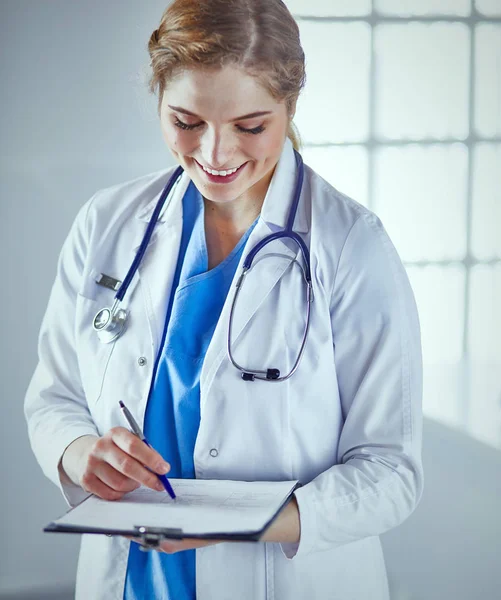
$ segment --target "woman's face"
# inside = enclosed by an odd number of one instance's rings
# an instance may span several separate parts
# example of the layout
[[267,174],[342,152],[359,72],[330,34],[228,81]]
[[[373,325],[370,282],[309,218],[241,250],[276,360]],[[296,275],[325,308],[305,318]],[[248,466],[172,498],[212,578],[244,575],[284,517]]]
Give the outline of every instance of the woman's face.
[[[289,121],[285,104],[277,102],[254,78],[234,67],[225,67],[217,71],[186,70],[172,81],[165,90],[161,106],[161,126],[164,140],[176,159],[185,170],[205,198],[216,203],[227,203],[239,198],[243,200],[262,201],[281,153],[288,130]],[[220,172],[238,169],[234,174],[208,174],[203,167]]]

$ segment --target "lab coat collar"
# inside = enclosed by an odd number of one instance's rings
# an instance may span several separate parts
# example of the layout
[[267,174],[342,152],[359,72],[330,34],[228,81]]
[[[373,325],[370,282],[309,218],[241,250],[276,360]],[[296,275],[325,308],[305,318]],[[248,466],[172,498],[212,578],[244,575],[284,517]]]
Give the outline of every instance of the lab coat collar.
[[[268,225],[272,231],[285,228],[296,186],[298,169],[296,163],[293,145],[290,139],[286,138],[281,154],[267,192],[261,211],[261,217]],[[191,180],[184,171],[178,182],[171,192],[158,218],[158,222],[176,223],[182,219],[182,198]],[[304,183],[294,224],[294,232],[305,233],[309,230],[306,207]],[[162,192],[163,187],[152,200],[138,212],[137,216],[141,221],[149,222]],[[171,168],[165,171],[166,177],[161,178],[165,184],[175,170]]]
[[[269,186],[261,211],[261,217],[270,227],[274,231],[285,228],[292,203],[297,181],[298,172],[293,145],[290,139],[286,138],[281,155]],[[305,188],[306,182],[304,182],[293,227],[294,231],[301,234],[309,231],[306,207]]]
[[[171,191],[163,206],[158,218],[156,222],[163,222],[172,220],[177,221],[182,215],[182,198],[191,180],[184,171]],[[177,166],[158,172],[160,173],[159,181],[161,182],[161,189],[155,194],[154,198],[139,210],[136,216],[140,220],[149,223],[158,202],[163,192],[165,186],[177,167]]]
[[[191,180],[184,171],[171,191],[165,202],[157,220],[149,245],[152,246],[164,230],[168,230],[175,226],[180,226],[182,223],[182,200]],[[162,171],[162,176],[160,177],[161,189],[157,192],[152,200],[137,213],[137,218],[145,223],[149,223],[159,199],[167,183],[177,167]],[[139,228],[136,234],[132,249],[133,255],[137,252],[143,240],[147,226]]]

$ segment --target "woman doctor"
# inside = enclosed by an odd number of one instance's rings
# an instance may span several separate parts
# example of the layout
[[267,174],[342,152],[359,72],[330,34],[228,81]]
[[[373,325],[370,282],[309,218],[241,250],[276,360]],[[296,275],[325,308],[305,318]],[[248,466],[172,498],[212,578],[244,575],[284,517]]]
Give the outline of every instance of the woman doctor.
[[[39,339],[39,362],[26,395],[25,410],[33,450],[46,475],[59,487],[71,507],[91,493],[113,502],[141,485],[162,490],[156,474],[169,473],[169,477],[263,481],[298,479],[303,484],[259,543],[184,540],[163,542],[158,551],[142,552],[136,539],[83,535],[77,577],[77,599],[278,599],[388,599],[387,582],[379,535],[401,523],[413,511],[422,493],[421,442],[421,353],[419,323],[414,299],[404,268],[379,218],[335,189],[301,161],[291,119],[304,81],[304,57],[296,24],[282,0],[174,0],[148,42],[152,68],[151,91],[158,90],[161,129],[166,143],[182,171],[159,212],[154,210],[176,171],[172,167],[97,192],[81,209],[64,244]],[[121,335],[104,339],[92,324],[99,310],[112,305],[138,251],[142,256],[120,305],[128,321]],[[268,235],[284,231],[292,214],[294,238],[277,238],[257,252],[231,311],[243,263],[250,250]],[[117,401],[123,400],[143,429],[155,451],[127,430]],[[308,270],[311,274],[312,302],[307,301]],[[154,229],[144,249],[148,225]]]

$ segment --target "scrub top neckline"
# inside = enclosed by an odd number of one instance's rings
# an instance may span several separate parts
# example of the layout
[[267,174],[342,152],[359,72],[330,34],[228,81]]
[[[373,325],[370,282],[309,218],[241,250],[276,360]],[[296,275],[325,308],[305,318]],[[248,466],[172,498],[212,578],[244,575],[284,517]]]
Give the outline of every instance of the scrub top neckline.
[[205,231],[205,206],[202,195],[197,188],[197,200],[201,214],[201,222],[199,235],[202,243],[203,258],[204,264],[204,272],[191,276],[179,283],[176,293],[203,280],[209,279],[215,276],[222,270],[226,268],[239,254],[242,247],[246,242],[250,234],[260,218],[260,213],[239,240],[233,249],[227,257],[212,269],[208,270],[208,258],[207,243]]

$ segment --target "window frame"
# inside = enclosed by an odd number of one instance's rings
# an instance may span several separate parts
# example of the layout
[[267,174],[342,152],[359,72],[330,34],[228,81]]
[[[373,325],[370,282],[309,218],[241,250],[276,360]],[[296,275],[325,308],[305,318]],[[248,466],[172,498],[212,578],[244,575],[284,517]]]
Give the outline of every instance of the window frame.
[[[371,12],[364,16],[330,16],[300,15],[292,13],[297,22],[342,23],[364,23],[370,26],[369,89],[369,127],[368,136],[365,141],[350,142],[304,143],[305,148],[349,147],[354,146],[366,148],[368,164],[367,207],[374,211],[375,154],[379,148],[394,146],[446,146],[458,143],[464,144],[467,148],[468,154],[467,163],[466,218],[466,251],[462,260],[438,260],[402,261],[406,268],[434,266],[444,268],[460,265],[464,266],[464,308],[462,332],[462,362],[460,393],[457,410],[461,427],[467,431],[470,399],[468,395],[471,377],[469,355],[470,340],[469,319],[471,308],[471,287],[472,271],[477,265],[496,266],[501,265],[501,257],[489,259],[479,259],[474,256],[472,248],[473,174],[475,149],[479,143],[501,144],[501,136],[480,136],[475,129],[475,86],[477,82],[476,71],[476,38],[477,26],[483,24],[501,25],[501,15],[497,16],[485,15],[478,10],[475,1],[471,0],[471,13],[467,16],[443,15],[439,14],[427,15],[405,16],[388,15],[375,9],[375,1],[371,0]],[[408,23],[463,23],[469,28],[470,36],[469,62],[468,121],[468,135],[463,139],[453,137],[445,139],[424,138],[419,140],[402,139],[396,140],[378,138],[375,132],[376,114],[376,81],[375,28],[379,25]]]

